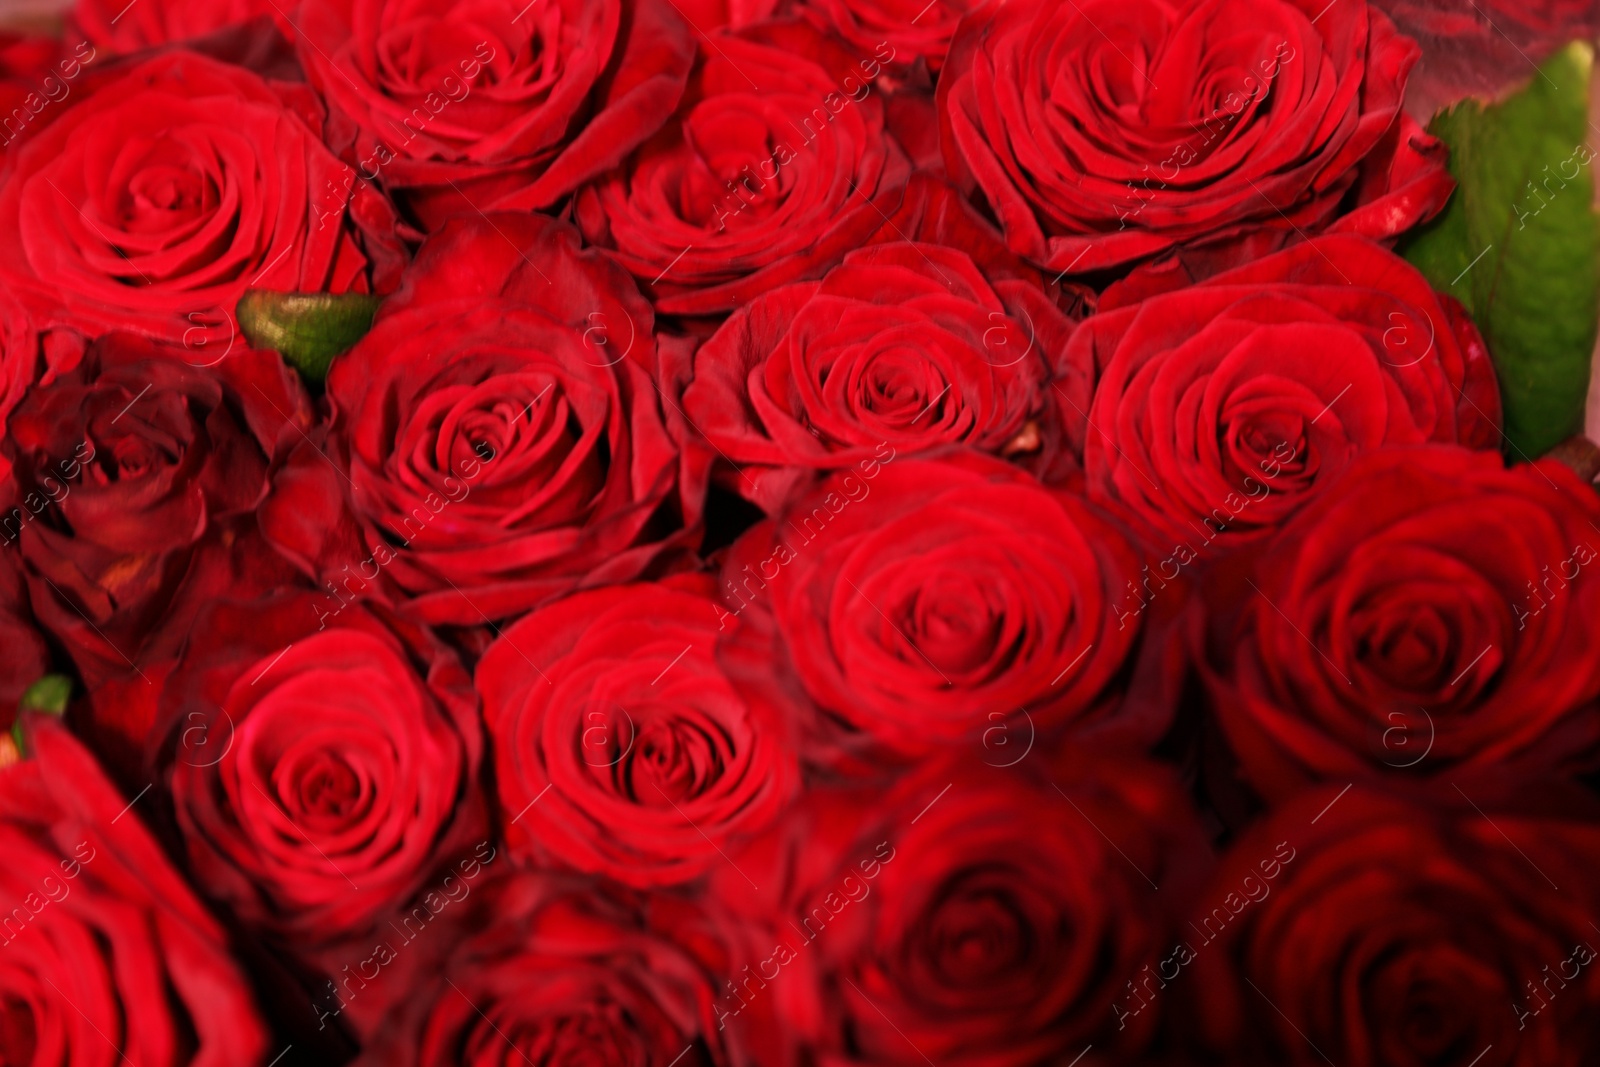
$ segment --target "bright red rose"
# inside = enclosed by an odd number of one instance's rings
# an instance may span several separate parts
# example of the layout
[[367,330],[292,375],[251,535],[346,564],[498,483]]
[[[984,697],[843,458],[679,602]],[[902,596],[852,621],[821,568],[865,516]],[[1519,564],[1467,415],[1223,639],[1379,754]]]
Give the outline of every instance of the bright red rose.
[[886,446],[848,472],[833,474],[739,540],[724,563],[724,612],[768,635],[771,679],[780,694],[804,693],[816,710],[795,710],[808,733],[808,755],[825,762],[859,757],[878,770],[886,760],[918,757],[995,728],[1047,736],[1100,734],[1139,744],[1153,743],[1169,718],[1175,672],[1157,617],[1123,610],[1138,573],[1137,555],[1116,526],[1077,496],[1046,487],[1013,466],[978,453],[955,452],[928,459],[901,459]]
[[333,364],[326,386],[334,417],[325,442],[303,441],[277,479],[278,492],[263,514],[264,529],[279,547],[343,597],[370,593],[413,598],[414,609],[429,622],[468,626],[511,617],[574,588],[633,580],[694,537],[699,503],[679,498],[678,451],[666,432],[651,371],[656,360],[652,312],[625,273],[600,253],[582,249],[571,227],[541,216],[504,213],[454,220],[427,242],[370,334]]
[[[49,384],[59,373],[70,369],[81,359],[84,347],[83,338],[74,331],[62,330],[48,332],[42,337],[34,330],[26,310],[13,294],[0,287],[0,431],[4,427],[11,411],[22,399],[28,389],[39,381]],[[11,471],[11,461],[0,450],[0,486],[5,483]]]
[[228,954],[225,932],[195,898],[141,823],[139,810],[116,791],[90,756],[58,722],[30,712],[24,723],[25,760],[0,768],[0,855],[0,993],[6,1008],[0,1031],[0,1061],[23,1064],[102,1065],[131,1062],[142,1067],[233,1067],[264,1062],[271,1051],[269,1031],[259,1016],[247,980]]
[[0,29],[0,149],[9,150],[20,144],[26,136],[41,129],[61,110],[76,88],[74,84],[86,67],[98,57],[96,49],[88,42],[80,42],[69,50],[61,40],[53,36],[11,33]]
[[509,1067],[533,1055],[535,1062],[621,1067],[649,1064],[667,1067],[720,1067],[731,1060],[711,1012],[715,978],[702,960],[673,940],[690,933],[679,910],[666,898],[648,907],[591,882],[564,882],[548,876],[521,875],[485,888],[482,929],[458,942],[449,960],[406,1002],[398,1007],[356,1063],[360,1067]]
[[77,0],[71,16],[72,26],[92,44],[122,53],[133,53],[155,46],[194,39],[265,16],[272,16],[285,35],[293,35],[289,14],[295,5],[284,0],[101,0]]
[[[238,337],[233,309],[246,288],[338,292],[368,288],[368,261],[350,228],[357,217],[383,213],[365,200],[376,195],[340,185],[348,170],[321,144],[317,107],[303,87],[275,87],[245,69],[179,50],[158,56],[100,83],[7,157],[0,171],[0,281],[22,295],[39,325],[62,322],[94,334],[121,328],[188,345],[209,363]],[[384,249],[385,264],[399,253]]]
[[1448,1064],[1461,1067],[1579,1067],[1600,1055],[1595,1019],[1600,1010],[1600,968],[1594,968],[1600,939],[1592,923],[1600,898],[1593,872],[1600,855],[1594,795],[1521,789],[1515,802],[1495,802],[1487,785],[1447,791],[1450,807],[1422,807],[1358,785],[1345,795],[1338,786],[1305,792],[1235,842],[1195,907],[1176,988],[1156,995],[1196,997],[1199,1005],[1186,1030],[1230,1055],[1224,1062],[1307,1067],[1386,1067],[1397,1064]]
[[302,63],[333,111],[328,140],[361,178],[384,186],[430,231],[457,211],[549,209],[582,183],[613,166],[665,123],[681,96],[694,54],[693,35],[670,0],[468,0],[306,0],[299,15]]
[[269,490],[268,470],[310,424],[310,402],[297,378],[276,353],[236,350],[213,368],[199,368],[188,361],[191,351],[116,332],[91,343],[77,367],[31,389],[11,414],[0,450],[13,465],[14,490],[0,515],[0,543],[20,554],[34,615],[70,655],[94,697],[97,734],[92,738],[105,757],[105,742],[142,750],[153,705],[100,691],[107,679],[121,678],[153,697],[156,668],[176,654],[200,605],[223,594],[251,596],[295,577],[260,537],[255,511]]
[[721,33],[705,41],[678,114],[663,133],[633,153],[621,166],[577,195],[574,215],[589,242],[608,250],[639,279],[663,315],[709,315],[731,311],[760,293],[788,282],[817,277],[868,238],[899,205],[910,169],[902,150],[885,131],[883,102],[872,90],[893,50],[861,55],[799,21],[775,21]]
[[952,37],[962,17],[979,4],[979,0],[807,0],[807,8],[820,14],[834,31],[864,53],[872,52],[885,43],[892,47],[897,63],[908,64],[920,59],[936,74],[942,66]]
[[1056,272],[1111,269],[1193,245],[1229,265],[1263,254],[1304,232],[1337,231],[1389,238],[1439,211],[1452,188],[1440,146],[1400,110],[1406,77],[1419,50],[1364,0],[1233,0],[1057,3],[1052,0],[992,1],[963,19],[938,89],[944,152],[950,173],[986,199],[1013,249]]
[[1208,582],[1205,623],[1196,617],[1196,645],[1219,720],[1250,781],[1270,796],[1285,794],[1308,780],[1404,775],[1442,782],[1465,770],[1511,767],[1527,761],[1540,776],[1563,757],[1592,756],[1600,738],[1600,664],[1590,652],[1600,637],[1600,499],[1566,468],[1550,460],[1506,470],[1499,455],[1444,447],[1387,450],[1364,458],[1289,524],[1263,555]]
[[378,608],[352,604],[332,619],[322,618],[319,594],[295,591],[260,600],[218,602],[201,617],[161,694],[156,775],[168,794],[196,885],[254,928],[276,936],[298,952],[350,937],[408,898],[455,853],[484,838],[484,805],[477,777],[482,751],[481,727],[469,676],[452,653],[422,629]]
[[900,1065],[933,1063],[998,1067],[1069,1062],[1090,1044],[1122,1061],[1150,1040],[1157,1011],[1129,1020],[1121,1002],[1143,967],[1155,967],[1177,933],[1178,911],[1208,873],[1209,851],[1189,802],[1170,774],[1152,764],[1085,750],[1064,758],[1038,750],[1009,766],[986,766],[974,751],[926,765],[890,790],[815,788],[783,826],[716,873],[711,892],[717,905],[753,924],[758,961],[737,973],[715,1003],[718,1021],[759,1049],[776,1047],[773,1017],[793,1027],[812,1055],[800,1062]]
[[622,585],[577,593],[527,615],[504,632],[478,663],[476,678],[495,752],[500,807],[510,848],[536,865],[561,864],[644,887],[689,881],[723,862],[727,852],[772,823],[798,788],[798,766],[786,725],[769,705],[748,702],[730,682],[720,661],[728,652],[718,644],[718,607],[711,578],[698,576],[659,585]]
[[1388,446],[1434,441],[1490,448],[1500,440],[1498,390],[1484,342],[1458,305],[1434,292],[1417,269],[1363,239],[1342,236],[1312,240],[1200,284],[1099,313],[1079,326],[1066,361],[1100,370],[1085,434],[1084,464],[1089,497],[1123,513],[1160,557],[1162,578],[1234,547],[1266,538],[1316,492],[1362,453]]
[[1051,388],[1055,374],[1074,379],[1065,387],[1086,393],[1093,366],[1075,375],[1056,367],[1073,325],[1034,282],[1004,277],[988,279],[968,255],[955,249],[904,242],[872,246],[851,253],[820,282],[797,282],[763,294],[735,312],[693,356],[692,378],[681,400],[686,419],[732,469],[723,472],[727,486],[773,513],[815,472],[853,468],[886,442],[900,455],[961,443],[1011,459],[1045,477],[1073,472],[1080,442],[1068,442]]

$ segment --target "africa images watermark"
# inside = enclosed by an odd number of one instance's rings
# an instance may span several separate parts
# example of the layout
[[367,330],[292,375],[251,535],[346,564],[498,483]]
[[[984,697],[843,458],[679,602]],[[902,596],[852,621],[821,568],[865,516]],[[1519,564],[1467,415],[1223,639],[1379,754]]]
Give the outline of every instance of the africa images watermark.
[[798,946],[785,936],[774,945],[771,953],[755,965],[755,974],[749,964],[743,968],[744,976],[738,984],[731,980],[726,983],[729,995],[738,1007],[714,1005],[719,1030],[725,1029],[727,1020],[740,1014],[781,972],[782,968],[797,959],[800,951],[816,940],[827,926],[853,904],[860,904],[871,892],[870,884],[895,857],[896,851],[887,839],[876,846],[873,855],[858,861],[859,877],[853,869],[840,879],[837,889],[825,893],[797,927],[790,921],[799,937]]
[[61,876],[47,875],[39,881],[39,891],[26,893],[19,905],[0,917],[0,948],[8,948],[51,903],[61,903],[71,894],[70,882],[78,877],[83,867],[95,859],[97,852],[88,841],[83,841],[74,849],[73,858],[59,860]]
[[[425,94],[420,105],[397,123],[392,117],[385,119],[399,136],[401,147],[411,144],[450,104],[464,102],[472,92],[472,83],[484,66],[496,57],[497,51],[485,40],[478,42],[472,56],[457,62],[462,78],[447,75],[442,78],[438,90]],[[341,216],[358,179],[370,183],[376,181],[382,168],[397,158],[398,154],[388,141],[379,139],[369,155],[359,161],[355,168],[347,170],[341,182],[327,180],[325,201],[332,206],[318,212],[318,230],[324,229],[329,215]]]
[[[886,40],[876,46],[873,57],[857,61],[854,74],[846,75],[840,82],[838,91],[827,93],[798,124],[790,123],[800,135],[800,147],[809,149],[826,129],[845,109],[866,99],[883,67],[894,60],[897,51]],[[799,157],[799,151],[785,139],[774,146],[769,156],[754,163],[746,163],[734,178],[725,181],[726,194],[717,205],[716,228],[719,233],[726,229],[727,220],[751,207],[770,183],[776,181],[780,171]]]
[[18,107],[13,109],[10,115],[0,119],[0,146],[8,146],[22,135],[28,125],[51,105],[65,100],[71,93],[71,83],[96,57],[96,49],[86,41],[79,44],[73,54],[57,61],[34,90],[27,93]]
[[859,461],[856,466],[860,473],[859,479],[853,471],[842,475],[836,484],[842,493],[828,491],[808,515],[797,517],[792,514],[785,519],[786,524],[797,536],[792,540],[784,533],[772,552],[753,566],[748,563],[742,568],[743,580],[737,585],[732,577],[725,581],[725,596],[729,602],[737,602],[738,606],[731,611],[721,605],[714,605],[720,630],[725,628],[729,619],[735,618],[766,589],[766,583],[776,578],[783,567],[798,557],[801,550],[815,541],[848,505],[865,499],[872,491],[869,484],[896,455],[896,451],[886,440],[878,445],[873,456]]
[[453,904],[461,904],[470,893],[471,883],[498,854],[487,840],[476,844],[473,855],[456,862],[454,873],[445,875],[436,890],[431,889],[421,895],[412,908],[401,917],[398,925],[391,919],[388,926],[398,935],[395,939],[376,942],[371,954],[354,964],[355,973],[351,973],[352,965],[344,965],[341,980],[328,979],[326,983],[326,1002],[312,1001],[319,1020],[319,1029],[326,1028],[328,1018],[339,1015],[368,983],[377,979],[383,967],[397,959],[400,951],[419,938],[429,924]]

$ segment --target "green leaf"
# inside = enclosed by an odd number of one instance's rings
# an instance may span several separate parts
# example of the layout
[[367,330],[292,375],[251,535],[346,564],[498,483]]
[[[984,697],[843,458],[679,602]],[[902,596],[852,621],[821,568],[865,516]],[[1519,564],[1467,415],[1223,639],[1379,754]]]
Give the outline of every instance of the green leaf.
[[[24,692],[19,701],[19,711],[36,711],[58,716],[65,714],[71,695],[72,683],[68,676],[57,674],[46,674],[30,685]],[[17,756],[25,755],[21,716],[13,721],[11,736]]]
[[1495,105],[1466,100],[1435,115],[1428,128],[1450,147],[1449,169],[1459,185],[1445,211],[1410,243],[1403,254],[1439,288],[1461,300],[1483,333],[1500,379],[1508,447],[1513,457],[1532,459],[1581,429],[1600,304],[1600,221],[1594,212],[1593,151],[1587,147],[1589,85],[1594,49],[1579,41],[1550,57],[1523,91]]
[[44,712],[54,715],[61,715],[65,713],[71,695],[72,683],[69,677],[59,674],[47,674],[30,685],[24,692],[19,703],[20,709]]
[[253,348],[277,350],[307,378],[318,381],[324,379],[333,358],[353,346],[370,328],[381,298],[369,294],[285,293],[263,290],[247,290],[237,306],[236,313],[243,332]]

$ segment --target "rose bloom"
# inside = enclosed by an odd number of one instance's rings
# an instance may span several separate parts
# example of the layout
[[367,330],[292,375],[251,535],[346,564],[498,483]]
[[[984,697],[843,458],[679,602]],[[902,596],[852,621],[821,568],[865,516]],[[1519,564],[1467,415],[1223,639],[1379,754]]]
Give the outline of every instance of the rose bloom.
[[698,502],[680,498],[677,451],[666,431],[650,369],[655,361],[652,312],[624,271],[594,250],[580,250],[576,233],[564,223],[534,215],[501,214],[453,220],[423,246],[399,293],[387,301],[372,332],[333,364],[326,385],[334,420],[325,442],[303,441],[277,479],[278,493],[262,514],[266,534],[288,555],[345,595],[393,594],[430,622],[474,626],[515,615],[574,588],[635,579],[695,536]]
[[903,241],[854,251],[819,282],[797,282],[763,294],[738,310],[694,353],[691,379],[681,401],[686,418],[733,469],[726,484],[772,513],[817,470],[851,469],[887,441],[899,456],[950,444],[966,444],[1013,460],[1043,475],[1071,472],[1078,443],[1068,442],[1050,389],[1054,362],[1065,347],[1073,324],[1034,282],[998,276],[991,282],[964,251]]
[[267,1061],[270,1035],[256,1008],[248,981],[228,954],[227,935],[173,869],[140,818],[77,741],[54,719],[28,712],[22,734],[26,759],[0,768],[0,908],[0,997],[6,1005],[5,1024],[0,1027],[0,1061],[23,1064],[94,1065],[127,1062],[146,1067],[228,1067]]
[[978,5],[978,0],[878,0],[809,0],[806,10],[817,13],[833,31],[864,53],[870,52],[886,42],[893,48],[897,62],[909,64],[921,58],[934,74],[942,67],[952,37],[963,15]]
[[1088,495],[1125,515],[1162,559],[1155,569],[1168,581],[1183,567],[1268,536],[1318,489],[1363,453],[1391,445],[1437,441],[1490,449],[1498,443],[1499,394],[1484,342],[1457,304],[1435,293],[1417,270],[1369,241],[1343,236],[1313,240],[1196,285],[1104,311],[1079,326],[1065,361],[1101,368],[1084,434]]
[[156,774],[168,793],[196,885],[247,923],[301,950],[350,936],[385,910],[406,900],[446,860],[483,838],[483,804],[476,778],[482,751],[481,728],[468,675],[454,655],[427,632],[380,608],[351,604],[332,619],[319,619],[320,594],[288,590],[257,601],[219,601],[197,621],[181,659],[162,689]]
[[1235,841],[1184,929],[1192,959],[1175,987],[1156,996],[1195,996],[1199,1003],[1184,1029],[1231,1056],[1224,1062],[1366,1067],[1421,1063],[1484,1067],[1570,1067],[1593,1062],[1600,1046],[1594,1023],[1600,1004],[1600,975],[1592,917],[1600,900],[1593,874],[1600,848],[1593,794],[1469,784],[1448,792],[1449,807],[1423,807],[1358,785],[1342,797],[1339,785],[1307,791]]
[[798,788],[798,767],[784,723],[770,705],[748,703],[724,674],[718,644],[718,610],[712,578],[692,575],[659,585],[623,585],[576,593],[527,615],[503,632],[477,665],[476,680],[496,755],[497,788],[510,848],[540,866],[559,863],[643,887],[688,881],[723,861],[726,850],[772,823]]
[[691,935],[689,910],[664,897],[648,903],[614,893],[604,883],[566,882],[548,875],[519,875],[483,889],[481,929],[456,943],[450,958],[399,1005],[355,1063],[360,1067],[481,1067],[524,1062],[579,1063],[610,1067],[656,1064],[672,1067],[710,1067],[730,1063],[725,1041],[710,1012],[714,979],[705,962],[674,939]]
[[609,168],[663,125],[681,97],[694,53],[693,33],[669,0],[544,0],[533,6],[521,0],[307,0],[298,11],[302,64],[334,113],[328,140],[365,181],[379,181],[430,231],[459,210],[549,209],[582,183]]
[[1401,32],[1416,39],[1422,48],[1422,59],[1407,85],[1407,111],[1422,120],[1467,95],[1494,100],[1528,79],[1531,63],[1542,63],[1553,51],[1575,40],[1593,40],[1600,32],[1600,6],[1592,0],[1373,0],[1374,5],[1391,15]]
[[1126,1020],[1117,1010],[1144,966],[1156,966],[1178,931],[1174,904],[1190,899],[1208,871],[1209,851],[1189,802],[1172,776],[1156,765],[1091,751],[1054,756],[1041,748],[1016,762],[998,752],[964,751],[927,765],[889,790],[816,788],[784,824],[716,874],[710,890],[713,903],[765,931],[756,963],[736,973],[715,1002],[718,1022],[759,1048],[774,1047],[773,1016],[794,1028],[812,1055],[800,1062],[1007,1066],[1068,1062],[1088,1044],[1130,1057],[1152,1037],[1157,1011]]
[[133,53],[154,46],[204,37],[223,29],[243,24],[264,16],[272,16],[285,35],[292,35],[292,25],[286,12],[292,13],[295,5],[278,0],[139,0],[134,5],[125,0],[78,0],[71,13],[72,27],[93,44],[121,53]]
[[49,671],[52,657],[46,641],[34,623],[23,572],[15,553],[0,549],[0,646],[6,649],[6,656],[0,662],[0,730],[9,729],[22,696],[29,687]]
[[[62,321],[92,334],[123,328],[190,346],[197,362],[210,362],[238,341],[233,309],[246,288],[339,292],[369,288],[368,261],[353,225],[383,211],[340,183],[348,170],[321,144],[319,108],[302,87],[273,87],[252,72],[189,52],[169,52],[101,81],[91,95],[54,105],[64,111],[8,156],[0,175],[0,281],[18,291],[40,325]],[[399,250],[368,244],[384,265],[397,261]]]
[[773,518],[754,527],[732,547],[723,568],[723,626],[749,620],[773,644],[769,681],[779,694],[803,693],[812,706],[794,711],[808,732],[808,755],[824,762],[861,758],[869,771],[891,758],[915,758],[997,726],[1054,736],[1069,728],[1079,737],[1097,733],[1138,744],[1153,742],[1170,714],[1175,650],[1156,624],[1167,604],[1145,616],[1124,610],[1138,570],[1137,555],[1116,526],[1076,495],[1048,488],[1009,464],[977,453],[955,452],[929,459],[901,459],[887,447],[852,470],[829,476]]
[[902,150],[885,131],[883,102],[872,89],[894,49],[860,55],[800,21],[780,20],[717,34],[704,42],[680,110],[663,134],[644,145],[615,170],[579,193],[573,208],[587,241],[608,250],[641,281],[663,315],[710,315],[730,311],[779,284],[818,276],[875,232],[900,203],[910,168]]
[[1091,1],[1082,5],[1043,0],[993,1],[963,19],[938,89],[944,155],[951,174],[984,199],[1004,228],[1012,248],[1054,271],[1097,272],[1193,245],[1226,264],[1246,261],[1302,233],[1326,230],[1391,237],[1439,211],[1452,188],[1440,146],[1400,110],[1407,74],[1419,51],[1383,14],[1359,0],[1326,6],[1321,0],[1208,0],[1204,3]]
[[[160,666],[175,656],[200,605],[221,595],[248,596],[294,578],[294,571],[274,556],[257,529],[255,510],[269,490],[268,471],[311,422],[310,401],[296,375],[276,353],[237,349],[214,367],[195,366],[187,349],[115,332],[92,342],[76,367],[32,388],[10,415],[0,451],[12,465],[13,485],[0,502],[0,545],[20,556],[34,616],[71,657],[93,697],[96,747],[106,756],[106,741],[142,751]],[[112,678],[131,684],[138,698],[129,700],[103,687]]]
[[1287,526],[1265,553],[1208,582],[1205,621],[1195,620],[1196,649],[1222,726],[1250,781],[1272,797],[1287,793],[1310,779],[1345,779],[1388,773],[1446,780],[1467,769],[1499,768],[1530,760],[1535,775],[1563,757],[1591,756],[1600,736],[1595,722],[1600,673],[1592,654],[1600,602],[1600,500],[1567,468],[1552,461],[1506,469],[1498,453],[1434,446],[1381,452],[1364,458]]
[[[0,429],[4,426],[11,411],[20,401],[30,387],[43,378],[47,382],[53,380],[57,372],[68,369],[81,358],[84,346],[81,337],[72,331],[52,331],[42,338],[34,328],[26,310],[12,293],[0,287]],[[11,470],[10,460],[0,453],[0,484],[5,481]]]
[[79,42],[70,49],[57,36],[8,32],[0,29],[0,150],[10,150],[21,144],[29,135],[43,128],[60,111],[74,91],[74,83],[97,57],[96,49],[87,42]]

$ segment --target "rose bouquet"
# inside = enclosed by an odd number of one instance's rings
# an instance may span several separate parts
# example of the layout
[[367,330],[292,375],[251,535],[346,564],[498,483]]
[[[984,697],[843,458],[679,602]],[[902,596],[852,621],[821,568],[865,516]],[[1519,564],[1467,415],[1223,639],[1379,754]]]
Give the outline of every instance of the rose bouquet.
[[0,1064],[807,1067],[1580,1067],[1600,1054],[1600,450],[1583,433],[1600,298],[1591,72],[1600,8],[1554,0],[297,0],[85,0],[0,32]]

